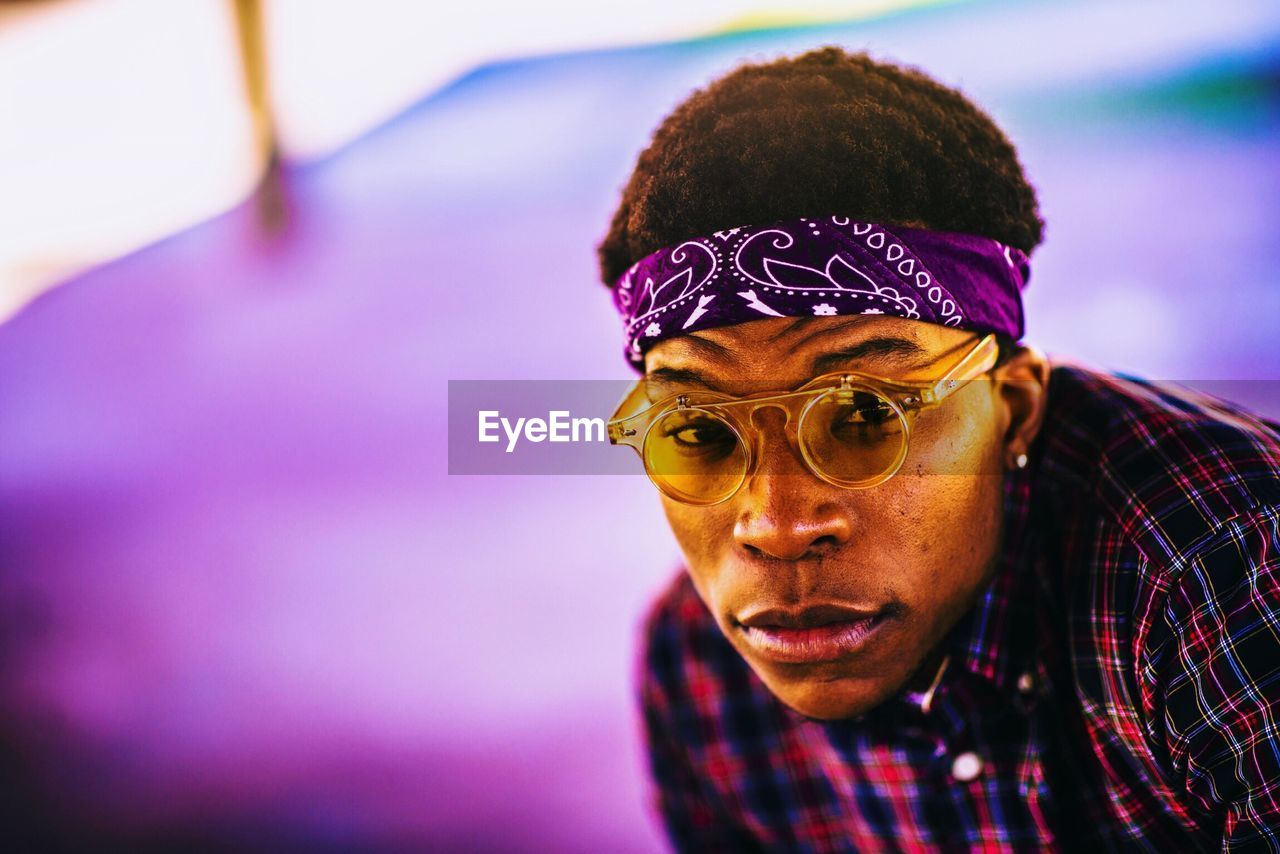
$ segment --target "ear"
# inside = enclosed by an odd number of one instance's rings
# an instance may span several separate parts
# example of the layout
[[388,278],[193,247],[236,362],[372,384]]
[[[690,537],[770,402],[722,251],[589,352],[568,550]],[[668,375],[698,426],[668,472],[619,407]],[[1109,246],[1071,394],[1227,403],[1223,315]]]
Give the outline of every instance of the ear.
[[1019,344],[1013,355],[994,372],[996,392],[1004,426],[1003,455],[1006,465],[1011,468],[1019,455],[1026,454],[1042,425],[1046,409],[1050,369],[1047,357],[1037,348]]

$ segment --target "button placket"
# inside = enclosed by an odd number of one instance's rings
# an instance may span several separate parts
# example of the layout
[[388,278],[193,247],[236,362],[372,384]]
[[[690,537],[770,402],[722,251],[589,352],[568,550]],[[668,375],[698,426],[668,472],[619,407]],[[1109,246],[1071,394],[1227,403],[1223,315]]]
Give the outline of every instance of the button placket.
[[965,751],[954,757],[951,767],[951,777],[959,783],[968,783],[974,781],[982,774],[985,764],[977,754],[971,751]]
[[1019,675],[1014,684],[1015,693],[1012,698],[1014,706],[1024,714],[1032,713],[1045,696],[1047,685],[1047,678],[1041,664],[1037,662]]

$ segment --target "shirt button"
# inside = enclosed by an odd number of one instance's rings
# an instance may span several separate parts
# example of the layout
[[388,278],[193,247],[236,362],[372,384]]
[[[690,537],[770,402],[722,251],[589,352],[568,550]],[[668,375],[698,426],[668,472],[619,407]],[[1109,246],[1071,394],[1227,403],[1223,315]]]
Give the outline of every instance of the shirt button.
[[952,765],[951,772],[954,779],[960,782],[971,782],[981,774],[983,769],[983,762],[974,752],[964,752],[955,757]]
[[1033,675],[1029,672],[1025,672],[1018,677],[1017,684],[1018,691],[1022,694],[1029,694],[1035,689],[1035,680]]

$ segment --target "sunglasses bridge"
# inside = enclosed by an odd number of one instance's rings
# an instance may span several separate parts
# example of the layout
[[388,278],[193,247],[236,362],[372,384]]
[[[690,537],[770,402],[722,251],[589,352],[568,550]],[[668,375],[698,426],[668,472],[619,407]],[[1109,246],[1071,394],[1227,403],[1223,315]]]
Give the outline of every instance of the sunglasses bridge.
[[[690,394],[684,393],[676,396],[674,409],[677,411],[691,409],[716,409],[753,403],[753,411],[774,401],[798,397],[812,397],[835,391],[856,391],[861,390],[853,384],[853,375],[840,376],[840,385],[783,392],[762,392],[757,396],[750,396],[707,404],[690,403]],[[925,388],[917,394],[910,394],[900,399],[899,403],[905,409],[932,404],[936,397],[934,390]],[[635,428],[623,427],[620,431],[620,436],[627,437],[635,436],[639,433]],[[772,406],[788,413],[788,423],[790,419],[791,407],[773,402]],[[956,380],[947,380],[944,386],[949,391],[957,385]],[[891,395],[875,391],[878,396],[891,400]]]

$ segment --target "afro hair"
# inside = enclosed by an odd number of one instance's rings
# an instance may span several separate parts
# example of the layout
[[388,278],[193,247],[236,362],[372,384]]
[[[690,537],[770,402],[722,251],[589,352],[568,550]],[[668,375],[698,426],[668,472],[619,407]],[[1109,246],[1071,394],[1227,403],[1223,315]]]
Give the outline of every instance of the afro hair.
[[989,117],[957,90],[942,85],[920,71],[829,46],[793,57],[739,67],[692,94],[665,118],[637,162],[598,250],[601,278],[610,287],[629,266],[656,250],[722,229],[806,217],[841,214],[865,221],[983,235],[1030,252],[1041,242],[1043,227],[1034,190],[1025,177],[1013,145]]

